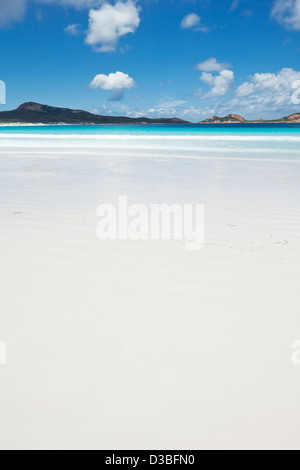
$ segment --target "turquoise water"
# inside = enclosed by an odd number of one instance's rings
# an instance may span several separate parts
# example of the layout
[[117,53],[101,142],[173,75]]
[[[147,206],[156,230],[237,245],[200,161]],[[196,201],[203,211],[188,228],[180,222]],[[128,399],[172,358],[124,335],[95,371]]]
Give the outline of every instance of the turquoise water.
[[300,136],[300,124],[290,124],[258,125],[247,124],[245,125],[153,125],[116,125],[80,126],[66,125],[44,126],[0,126],[0,134],[33,134],[76,135],[157,135],[218,135],[234,135],[257,136],[264,135],[277,136],[283,135]]
[[6,126],[0,127],[0,149],[1,153],[15,149],[28,152],[36,150],[56,153],[69,152],[86,154],[90,152],[108,155],[120,155],[125,154],[176,157],[209,157],[216,156],[220,158],[247,157],[254,154],[256,158],[262,158],[287,159],[300,161],[300,125],[288,125],[281,125],[135,125],[72,126],[68,125],[50,126]]

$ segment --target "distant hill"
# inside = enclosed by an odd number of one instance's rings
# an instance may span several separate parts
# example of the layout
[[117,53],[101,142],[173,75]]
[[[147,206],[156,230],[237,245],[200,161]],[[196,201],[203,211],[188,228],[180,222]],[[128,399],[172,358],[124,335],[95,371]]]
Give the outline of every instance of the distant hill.
[[165,119],[161,118],[157,119],[153,119],[141,117],[142,118],[118,117],[97,115],[81,110],[75,110],[64,108],[53,107],[32,102],[28,102],[19,106],[16,110],[0,112],[0,123],[4,123],[51,124],[118,124],[143,123],[147,124],[158,123],[166,124],[189,123],[177,118],[170,118]]
[[230,114],[229,116],[223,117],[214,116],[201,122],[202,123],[246,123],[246,120],[241,116],[233,114]]
[[300,113],[295,113],[277,120],[264,120],[262,119],[250,121],[243,118],[241,115],[231,114],[225,117],[214,116],[210,118],[200,122],[199,124],[207,123],[208,124],[227,124],[250,123],[300,123]]
[[[117,116],[96,115],[86,111],[80,110],[76,110],[65,108],[53,107],[33,102],[28,102],[21,105],[16,109],[11,111],[6,111],[0,112],[0,123],[14,124],[15,123],[38,124],[71,124],[75,125],[86,124],[189,124],[191,123],[175,117],[171,118],[159,118],[153,119],[145,117],[136,118]],[[294,113],[281,119],[275,120],[262,120],[264,119],[250,121],[245,119],[241,116],[236,114],[231,114],[224,117],[214,116],[199,123],[200,124],[235,124],[258,123],[300,123],[300,113]]]

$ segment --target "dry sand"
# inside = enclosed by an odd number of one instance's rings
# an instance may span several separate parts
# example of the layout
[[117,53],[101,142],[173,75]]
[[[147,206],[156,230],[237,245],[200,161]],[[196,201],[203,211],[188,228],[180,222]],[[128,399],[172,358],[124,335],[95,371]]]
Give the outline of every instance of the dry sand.
[[[3,149],[0,156],[0,340],[5,341],[7,349],[7,365],[0,368],[0,449],[299,449],[300,391],[300,368],[291,363],[292,342],[300,338],[300,294],[299,187],[300,161],[289,162],[254,159],[190,158],[108,156],[103,152],[91,154],[36,150]],[[126,194],[134,202],[198,202],[206,205],[206,245],[201,252],[187,252],[179,242],[99,241],[96,237],[96,208],[101,202],[114,202],[119,194]]]

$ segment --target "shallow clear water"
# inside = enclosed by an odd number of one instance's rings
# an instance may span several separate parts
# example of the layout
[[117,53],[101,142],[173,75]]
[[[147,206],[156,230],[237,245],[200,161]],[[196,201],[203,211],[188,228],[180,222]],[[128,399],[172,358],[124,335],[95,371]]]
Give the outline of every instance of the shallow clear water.
[[207,209],[208,231],[212,236],[221,228],[229,224],[243,226],[247,235],[255,225],[264,226],[264,233],[280,233],[282,239],[298,235],[300,230],[300,127],[230,126],[25,126],[21,127],[0,127],[0,209],[39,213],[42,205],[44,210],[62,214],[67,218],[94,221],[96,206],[102,202],[113,202],[121,194],[127,195],[135,202],[204,203]]
[[0,134],[12,133],[31,134],[64,134],[68,135],[73,134],[89,135],[118,134],[122,135],[126,134],[135,135],[155,135],[163,133],[165,135],[209,135],[213,134],[248,135],[276,135],[280,134],[289,135],[300,135],[300,123],[298,124],[274,124],[270,125],[266,124],[241,124],[237,125],[231,124],[216,124],[212,125],[208,124],[202,125],[191,124],[185,125],[164,124],[140,125],[64,125],[2,126],[0,128]]
[[0,127],[0,151],[12,149],[42,149],[50,152],[58,148],[65,152],[74,152],[86,149],[86,152],[105,151],[106,155],[113,154],[147,155],[151,154],[173,156],[208,157],[214,156],[231,158],[244,157],[255,154],[255,158],[268,158],[298,160],[300,156],[300,125],[241,125],[237,126],[231,125],[183,125],[168,125],[104,126],[67,126],[6,126]]

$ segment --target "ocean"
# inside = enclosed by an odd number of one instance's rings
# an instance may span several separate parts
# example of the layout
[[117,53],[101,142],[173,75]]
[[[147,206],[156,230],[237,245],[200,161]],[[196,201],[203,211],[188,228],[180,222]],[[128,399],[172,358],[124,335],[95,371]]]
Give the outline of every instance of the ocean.
[[61,125],[53,126],[0,126],[0,150],[14,148],[18,149],[41,148],[50,152],[58,147],[65,152],[78,152],[86,148],[86,152],[103,151],[115,154],[149,155],[154,153],[158,155],[199,157],[244,158],[250,156],[258,158],[293,160],[298,160],[300,156],[300,125],[290,124],[258,125],[247,124],[243,125],[182,125],[84,126]]

